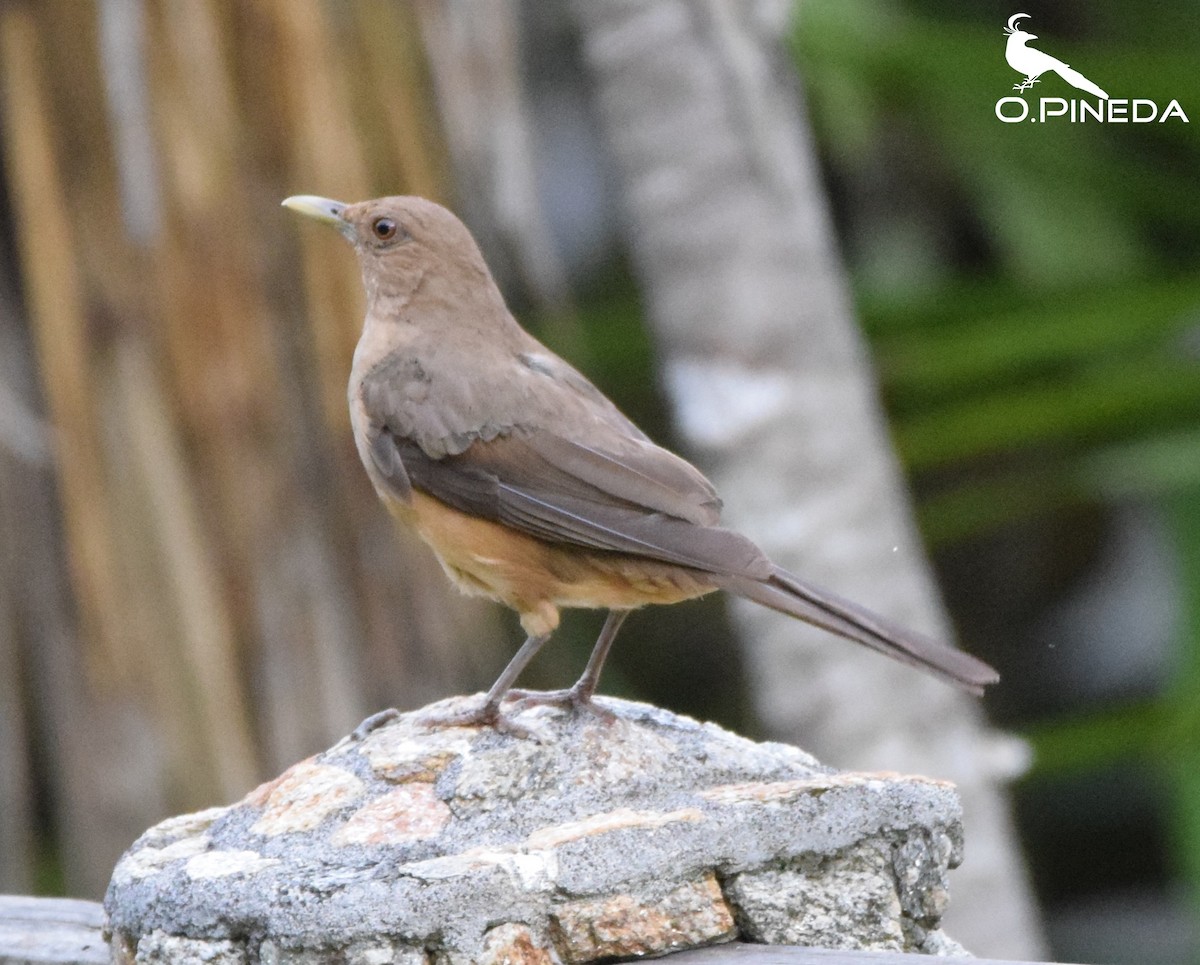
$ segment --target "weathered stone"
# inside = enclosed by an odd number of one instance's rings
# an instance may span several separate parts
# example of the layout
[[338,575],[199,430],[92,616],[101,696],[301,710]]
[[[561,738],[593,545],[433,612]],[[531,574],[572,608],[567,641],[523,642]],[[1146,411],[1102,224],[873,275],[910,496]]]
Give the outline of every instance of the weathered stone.
[[437,797],[433,783],[413,782],[399,787],[370,802],[355,812],[331,838],[331,843],[336,846],[355,845],[368,845],[422,840],[434,837],[444,828],[451,816],[450,809]]
[[917,923],[936,923],[945,912],[949,899],[949,887],[946,872],[947,868],[959,862],[951,860],[960,848],[954,838],[946,832],[914,833],[898,845],[893,856],[893,863],[903,912]]
[[138,940],[134,955],[131,959],[113,958],[117,965],[197,965],[248,965],[249,960],[244,946],[239,942],[224,940],[210,940],[173,936],[156,931],[143,936]]
[[248,796],[247,804],[262,806],[262,812],[250,831],[268,837],[314,829],[328,816],[354,803],[365,792],[365,785],[359,778],[340,767],[305,761],[292,767],[279,778],[257,789]]
[[726,904],[714,874],[710,873],[697,881],[687,883],[665,892],[654,888],[635,894],[622,894],[607,898],[578,900],[561,905],[551,915],[553,930],[565,961],[569,963],[586,963],[605,958],[658,954],[675,949],[699,946],[733,938],[736,933],[734,918]]
[[147,846],[164,847],[184,839],[193,839],[204,834],[213,823],[228,812],[229,807],[213,807],[201,811],[168,818],[146,832],[141,839]]
[[591,816],[585,819],[552,826],[536,831],[525,840],[529,848],[538,850],[558,847],[566,843],[617,830],[663,828],[680,821],[695,822],[704,822],[704,814],[695,807],[667,812],[644,811],[638,812],[625,808],[614,811]]
[[387,742],[367,742],[363,748],[363,754],[376,776],[398,783],[408,781],[435,781],[447,766],[470,751],[472,742],[462,729],[453,728],[423,734],[418,737]]
[[901,906],[891,866],[890,847],[879,839],[873,839],[833,855],[805,857],[777,868],[745,872],[733,877],[726,887],[731,901],[738,909],[739,922],[747,939],[768,944],[794,944],[830,948],[849,948],[879,950],[903,950],[905,937],[901,922]]
[[482,952],[472,965],[561,965],[561,960],[549,942],[537,939],[527,925],[519,923],[505,923],[489,930],[484,936]]
[[211,843],[204,833],[174,841],[159,848],[149,844],[142,848],[135,854],[130,854],[124,872],[133,878],[141,878],[157,873],[170,864],[180,858],[190,858],[208,853]]
[[264,869],[280,863],[279,859],[265,857],[254,851],[246,850],[230,851],[211,850],[191,856],[184,865],[184,872],[194,880],[217,878],[233,875],[251,875]]
[[359,941],[337,949],[287,947],[270,940],[262,942],[259,948],[258,965],[330,965],[335,962],[339,965],[428,965],[428,955],[421,949],[383,939]]
[[540,736],[536,741],[481,728],[427,729],[407,714],[356,742],[348,739],[258,788],[236,805],[170,820],[148,831],[117,864],[106,900],[109,928],[124,965],[170,961],[307,965],[333,960],[359,965],[576,962],[653,953],[733,938],[932,951],[946,942],[936,929],[947,898],[945,872],[961,858],[958,802],[952,786],[897,774],[836,774],[794,747],[758,743],[643,705],[604,699],[613,721],[542,706],[519,712],[517,722]]
[[918,943],[913,946],[914,951],[931,956],[968,958],[972,957],[964,946],[940,930],[933,930],[925,933]]

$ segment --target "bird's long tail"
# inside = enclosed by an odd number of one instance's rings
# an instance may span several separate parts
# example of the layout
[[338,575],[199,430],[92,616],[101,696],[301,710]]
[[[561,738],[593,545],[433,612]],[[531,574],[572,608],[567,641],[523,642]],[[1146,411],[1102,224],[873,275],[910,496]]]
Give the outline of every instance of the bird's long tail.
[[973,694],[981,694],[985,685],[997,682],[1000,677],[993,668],[967,653],[939,643],[930,638],[902,628],[836,594],[813,585],[776,566],[770,577],[761,581],[741,576],[722,577],[720,583],[723,588],[767,607],[797,618],[911,665],[933,672]]
[[1066,81],[1073,86],[1103,99],[1108,99],[1109,95],[1101,88],[1076,70],[1065,64],[1060,64],[1056,69],[1060,76]]

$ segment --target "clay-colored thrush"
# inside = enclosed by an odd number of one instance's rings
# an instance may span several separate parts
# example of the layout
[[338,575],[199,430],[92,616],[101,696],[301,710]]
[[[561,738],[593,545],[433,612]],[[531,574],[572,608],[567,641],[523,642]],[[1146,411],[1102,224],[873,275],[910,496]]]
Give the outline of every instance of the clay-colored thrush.
[[497,723],[502,699],[557,626],[561,607],[603,608],[610,611],[585,671],[572,689],[534,698],[588,706],[610,645],[627,613],[646,604],[668,604],[724,589],[935,673],[975,694],[999,676],[975,657],[899,627],[778,567],[750,540],[718,525],[721,504],[711,483],[689,463],[653,443],[585,377],[523,330],[510,314],[476,243],[464,225],[444,207],[418,197],[390,197],[349,205],[316,196],[296,196],[282,204],[338,228],[355,247],[369,303],[348,386],[354,438],[368,475],[388,509],[431,547],[448,575],[462,591],[500,601],[517,612],[528,638],[477,708],[445,722]]

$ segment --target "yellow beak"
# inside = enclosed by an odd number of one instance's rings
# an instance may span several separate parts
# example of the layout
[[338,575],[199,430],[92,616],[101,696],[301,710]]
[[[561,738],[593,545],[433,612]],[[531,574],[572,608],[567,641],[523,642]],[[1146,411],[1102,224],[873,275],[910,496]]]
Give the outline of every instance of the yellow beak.
[[308,195],[299,195],[286,198],[281,205],[304,215],[335,227],[352,242],[356,240],[354,226],[341,216],[348,206],[344,203],[323,197]]

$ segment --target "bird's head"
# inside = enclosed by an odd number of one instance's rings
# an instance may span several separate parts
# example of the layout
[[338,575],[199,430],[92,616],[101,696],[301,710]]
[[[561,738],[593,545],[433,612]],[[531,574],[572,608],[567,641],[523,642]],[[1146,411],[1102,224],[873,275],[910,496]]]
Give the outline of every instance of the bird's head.
[[1026,13],[1018,13],[1011,16],[1008,21],[1007,25],[1004,29],[1005,34],[1019,39],[1030,40],[1038,39],[1037,36],[1021,29],[1017,25],[1018,21],[1022,19],[1026,19],[1031,16]]
[[416,288],[428,268],[436,265],[441,275],[477,282],[479,275],[490,276],[478,247],[466,226],[451,212],[437,203],[415,196],[393,196],[349,204],[317,196],[300,195],[287,198],[281,203],[292,210],[337,228],[353,245],[360,261],[368,294],[404,294]]

